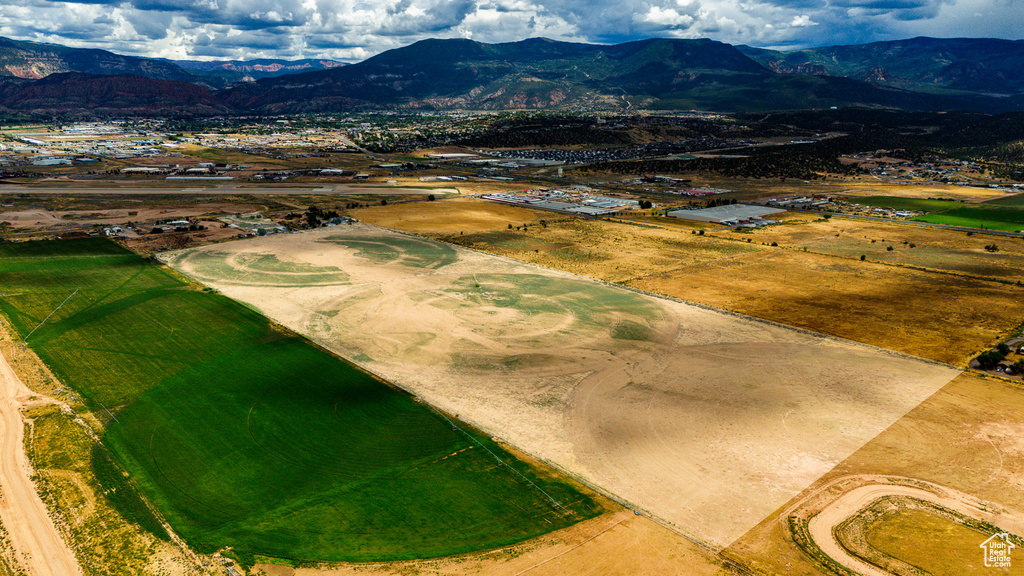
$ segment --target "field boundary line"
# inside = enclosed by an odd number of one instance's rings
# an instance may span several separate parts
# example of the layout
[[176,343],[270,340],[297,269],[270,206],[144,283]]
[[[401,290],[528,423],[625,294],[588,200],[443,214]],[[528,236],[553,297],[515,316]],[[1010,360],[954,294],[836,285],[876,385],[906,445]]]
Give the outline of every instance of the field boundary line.
[[78,294],[79,290],[80,289],[76,289],[72,294],[68,296],[65,300],[48,315],[31,331],[23,338],[23,342],[27,342],[28,338],[44,324],[58,311],[73,297]]
[[567,509],[549,494],[520,472],[508,464],[497,455],[478,440],[453,422],[441,412],[428,403],[424,404],[440,416],[452,426],[456,430],[463,434],[490,454],[498,462],[509,469],[546,497],[554,506],[557,509],[565,511]]

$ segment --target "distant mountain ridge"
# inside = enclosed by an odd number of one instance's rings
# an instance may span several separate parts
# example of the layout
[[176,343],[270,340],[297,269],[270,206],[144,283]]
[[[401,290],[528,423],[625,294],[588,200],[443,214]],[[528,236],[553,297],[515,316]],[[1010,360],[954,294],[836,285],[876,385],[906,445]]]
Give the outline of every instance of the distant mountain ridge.
[[561,42],[538,38],[502,44],[485,44],[469,40],[424,40],[342,68],[264,79],[251,86],[233,87],[225,91],[224,98],[231,106],[267,113],[323,112],[342,108],[392,106],[415,108],[452,108],[505,109],[585,106],[611,108],[662,108],[746,111],[837,106],[889,107],[922,110],[960,108],[976,110],[1016,109],[1020,101],[969,94],[925,94],[822,73],[784,74],[770,69],[733,46],[712,40],[651,39],[609,46]]
[[785,73],[805,73],[812,68],[825,74],[862,80],[882,85],[917,90],[1012,95],[1024,92],[1024,40],[977,39],[963,38],[942,39],[919,37],[905,40],[878,42],[860,45],[832,46],[784,52],[743,46],[737,47],[741,52],[776,72]]
[[244,61],[236,60],[217,61],[175,60],[171,61],[178,66],[195,74],[217,76],[222,78],[229,82],[251,81],[263,78],[340,67],[347,64],[327,59],[309,59],[291,60],[269,59],[256,59]]
[[104,50],[76,48],[59,45],[16,40],[0,37],[0,77],[9,76],[30,79],[39,79],[54,74],[73,72],[97,75],[121,75],[128,74],[161,80],[188,82],[200,82],[200,78],[172,63],[156,59],[124,56]]
[[[311,113],[385,109],[696,109],[727,112],[742,112],[837,107],[891,108],[918,111],[958,109],[990,113],[1024,109],[1024,41],[922,39],[787,52],[735,46],[712,40],[651,39],[612,45],[573,43],[536,38],[515,42],[488,44],[466,39],[428,40],[385,52],[356,64],[333,66],[326,60],[289,61],[271,60],[211,62],[182,62],[189,70],[169,61],[121,57],[105,51],[62,50],[52,45],[30,45],[52,68],[76,66],[121,78],[106,83],[80,75],[3,82],[3,110],[60,113],[62,101],[40,99],[39,94],[63,91],[68,95],[64,112],[88,114],[96,103],[112,114],[118,101],[131,110],[158,110],[122,90],[127,85],[158,100],[162,89],[169,90],[166,114],[256,113],[263,114]],[[87,96],[104,87],[119,94],[107,103]],[[7,61],[28,61],[21,45]],[[284,71],[317,66],[321,69],[289,74]],[[157,81],[189,83],[193,89]],[[4,43],[0,41],[0,64],[4,63]],[[75,98],[76,86],[85,91],[82,98]],[[231,83],[235,77],[251,81]]]

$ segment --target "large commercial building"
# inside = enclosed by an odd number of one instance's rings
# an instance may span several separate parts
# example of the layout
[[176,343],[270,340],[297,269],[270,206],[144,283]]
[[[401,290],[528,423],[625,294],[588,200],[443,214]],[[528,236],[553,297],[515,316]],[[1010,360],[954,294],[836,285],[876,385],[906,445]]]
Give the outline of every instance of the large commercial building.
[[711,208],[692,210],[676,210],[668,213],[667,216],[686,220],[716,223],[728,225],[763,222],[763,216],[784,212],[785,210],[760,206],[741,204],[732,204]]

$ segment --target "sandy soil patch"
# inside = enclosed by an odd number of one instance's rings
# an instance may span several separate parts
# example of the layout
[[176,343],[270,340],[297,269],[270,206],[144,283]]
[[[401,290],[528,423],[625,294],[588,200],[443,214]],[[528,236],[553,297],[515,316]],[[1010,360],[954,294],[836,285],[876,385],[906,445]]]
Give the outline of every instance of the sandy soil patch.
[[[265,314],[485,430],[715,547],[730,543],[957,375],[955,370],[856,345],[638,293],[571,275],[360,224],[319,231],[211,246],[169,255],[170,264],[236,299],[253,304]],[[351,277],[346,285],[304,287],[300,278],[285,286],[277,273],[271,286],[252,286],[251,274],[242,283],[230,264],[233,253],[272,255],[291,269],[297,264],[339,268]]]
[[62,576],[82,573],[80,566],[51,519],[31,480],[32,469],[24,449],[24,424],[20,410],[23,401],[33,394],[19,379],[4,356],[0,354],[0,522],[6,530],[15,551],[18,563],[32,576]]

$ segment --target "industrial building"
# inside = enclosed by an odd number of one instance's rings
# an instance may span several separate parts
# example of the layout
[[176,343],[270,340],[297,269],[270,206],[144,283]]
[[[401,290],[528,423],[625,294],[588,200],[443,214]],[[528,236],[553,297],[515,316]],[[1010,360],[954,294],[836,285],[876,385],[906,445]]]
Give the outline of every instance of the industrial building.
[[693,210],[677,210],[667,213],[667,216],[680,219],[695,221],[716,223],[725,225],[758,224],[772,223],[763,219],[764,216],[784,212],[785,210],[760,206],[741,204],[732,204],[717,207]]

